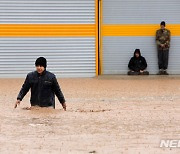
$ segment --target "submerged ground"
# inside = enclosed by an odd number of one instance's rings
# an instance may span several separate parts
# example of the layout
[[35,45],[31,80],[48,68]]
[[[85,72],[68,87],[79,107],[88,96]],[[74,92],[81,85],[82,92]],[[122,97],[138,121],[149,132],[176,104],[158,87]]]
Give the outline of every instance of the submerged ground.
[[142,153],[146,154],[151,153],[157,154],[162,153],[180,153],[180,148],[159,148],[161,139],[180,139],[180,76],[148,76],[144,77],[114,76],[100,76],[95,78],[84,78],[62,79],[58,79],[67,102],[67,112],[63,111],[61,105],[56,100],[56,110],[41,108],[35,108],[31,110],[26,110],[25,107],[29,107],[29,93],[25,98],[21,104],[17,109],[13,109],[16,98],[24,79],[0,79],[0,153],[19,153],[45,153],[84,154],[88,153],[111,154],[129,153],[131,154]]

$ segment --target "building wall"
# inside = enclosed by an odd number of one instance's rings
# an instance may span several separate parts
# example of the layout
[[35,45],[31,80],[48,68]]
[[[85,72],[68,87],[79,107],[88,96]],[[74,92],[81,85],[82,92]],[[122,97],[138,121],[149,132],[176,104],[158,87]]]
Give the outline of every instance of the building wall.
[[160,28],[159,24],[162,21],[166,21],[167,27],[171,32],[171,45],[169,59],[169,67],[168,72],[171,74],[180,74],[180,68],[179,70],[180,62],[179,60],[180,56],[180,20],[180,1],[174,0],[154,0],[150,1],[146,0],[103,0],[101,3],[102,8],[101,17],[102,21],[101,26],[101,33],[102,37],[101,48],[101,74],[126,74],[128,70],[127,66],[130,58],[132,56],[135,49],[138,48],[141,50],[142,54],[146,59],[148,64],[148,70],[152,74],[156,74],[158,71],[157,53],[156,49],[155,36],[156,30]]
[[98,33],[97,28],[97,0],[30,0],[7,0],[5,1],[0,1],[0,77],[23,77],[30,71],[34,70],[34,63],[37,57],[44,56],[48,62],[48,70],[52,71],[59,77],[92,77],[97,75],[98,70],[97,43],[98,39],[97,37]]

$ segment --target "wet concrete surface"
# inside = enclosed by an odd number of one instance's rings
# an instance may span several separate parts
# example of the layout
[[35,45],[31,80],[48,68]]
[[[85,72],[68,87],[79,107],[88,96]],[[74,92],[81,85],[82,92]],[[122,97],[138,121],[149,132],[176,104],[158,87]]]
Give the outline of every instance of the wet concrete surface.
[[64,112],[60,104],[56,99],[56,109],[46,108],[34,108],[28,111],[25,107],[30,107],[29,101],[30,93],[28,93],[17,109],[13,109],[16,98],[24,79],[0,79],[0,153],[19,153],[50,153],[54,154],[58,153],[69,154],[84,154],[88,153],[111,154],[129,153],[132,154],[145,154],[152,153],[156,154],[163,153],[180,153],[180,148],[160,148],[160,139],[180,139],[180,76],[140,76],[136,77],[122,76],[116,76],[101,76],[94,78],[88,78],[58,79],[67,102],[67,111]]

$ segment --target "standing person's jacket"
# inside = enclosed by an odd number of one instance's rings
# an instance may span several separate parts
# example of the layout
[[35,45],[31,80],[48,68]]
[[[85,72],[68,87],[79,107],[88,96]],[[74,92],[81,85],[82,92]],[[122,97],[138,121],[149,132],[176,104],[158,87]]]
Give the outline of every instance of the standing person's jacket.
[[147,67],[147,63],[144,57],[140,55],[142,54],[139,52],[139,56],[138,59],[135,55],[135,54],[137,51],[134,52],[134,57],[131,58],[128,65],[129,69],[133,71],[138,72],[141,70],[145,70]]
[[[170,31],[167,29],[161,30],[163,29],[160,29],[156,31],[156,42],[158,50],[168,50],[170,47]],[[161,44],[165,45],[164,46],[164,48],[161,47]]]
[[58,83],[56,78],[54,74],[49,72],[45,70],[41,75],[37,73],[39,72],[35,71],[28,74],[22,87],[17,98],[18,100],[22,100],[29,90],[30,88],[31,90],[31,96],[30,100],[31,106],[35,106],[46,107],[53,106],[55,109],[55,95],[56,95],[61,104],[65,103],[65,99]]

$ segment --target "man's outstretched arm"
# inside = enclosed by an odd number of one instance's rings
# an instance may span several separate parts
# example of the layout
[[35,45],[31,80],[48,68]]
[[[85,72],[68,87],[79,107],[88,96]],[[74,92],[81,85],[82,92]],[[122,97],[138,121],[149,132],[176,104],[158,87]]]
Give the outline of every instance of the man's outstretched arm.
[[64,96],[58,83],[56,77],[54,77],[53,80],[53,89],[55,93],[55,94],[57,97],[59,101],[62,105],[63,109],[66,111],[66,105]]
[[29,90],[30,88],[30,86],[29,79],[28,74],[23,85],[18,95],[17,100],[14,107],[14,108],[18,107],[16,106],[21,104],[20,103]]

